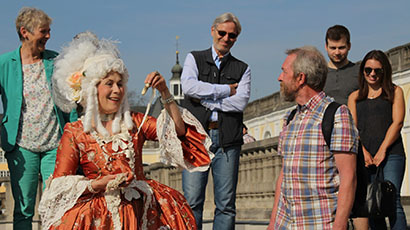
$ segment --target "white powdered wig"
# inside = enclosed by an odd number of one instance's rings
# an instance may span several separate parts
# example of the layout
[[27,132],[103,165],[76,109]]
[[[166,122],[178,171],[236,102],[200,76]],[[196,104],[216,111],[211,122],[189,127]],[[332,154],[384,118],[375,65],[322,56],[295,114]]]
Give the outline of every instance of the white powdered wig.
[[122,59],[120,58],[119,53],[114,41],[103,39],[99,40],[95,34],[87,31],[79,34],[65,47],[55,61],[54,73],[52,77],[53,87],[53,97],[55,102],[60,109],[65,112],[70,112],[77,107],[78,102],[84,107],[85,113],[82,120],[85,133],[94,130],[104,136],[108,136],[109,134],[102,124],[99,111],[97,92],[97,84],[112,71],[121,74],[124,86],[124,95],[122,103],[119,110],[114,116],[112,128],[112,132],[116,133],[120,132],[122,123],[129,130],[133,128],[133,124],[129,109],[127,97],[127,89],[126,85],[129,77],[128,72]]

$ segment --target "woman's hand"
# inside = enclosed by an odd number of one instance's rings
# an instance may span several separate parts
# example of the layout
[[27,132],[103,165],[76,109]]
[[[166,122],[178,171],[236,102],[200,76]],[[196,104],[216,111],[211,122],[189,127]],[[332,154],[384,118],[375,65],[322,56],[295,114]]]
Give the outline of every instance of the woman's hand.
[[92,180],[91,186],[93,189],[94,190],[99,192],[100,191],[105,190],[106,186],[108,183],[110,181],[116,178],[116,175],[108,175],[103,177],[102,177],[93,181]]
[[379,148],[379,149],[375,156],[373,160],[373,162],[377,167],[382,163],[386,156],[386,150]]
[[[108,183],[116,178],[118,174],[114,174],[112,175],[108,175],[95,180],[91,182],[91,186],[93,190],[98,192],[103,191],[106,189]],[[119,185],[122,187],[127,187],[135,177],[133,173],[127,172],[126,175],[126,180],[122,183]],[[89,192],[91,192],[90,190]]]
[[363,154],[365,163],[365,167],[368,167],[374,164],[374,160],[370,153],[363,147],[362,150],[363,148]]
[[168,96],[170,95],[169,92],[166,82],[162,75],[157,71],[155,71],[150,73],[149,73],[146,78],[144,83],[148,83],[153,89],[157,89],[160,93],[162,97],[163,95],[164,94],[168,94],[163,96]]
[[166,100],[170,99],[170,101],[163,104],[168,113],[174,121],[175,125],[176,132],[178,136],[182,136],[186,134],[186,129],[185,124],[182,119],[181,114],[177,105],[173,99],[173,98],[167,86],[164,78],[156,71],[147,75],[146,80],[145,78],[145,83],[149,83],[151,86],[159,91],[163,100]]

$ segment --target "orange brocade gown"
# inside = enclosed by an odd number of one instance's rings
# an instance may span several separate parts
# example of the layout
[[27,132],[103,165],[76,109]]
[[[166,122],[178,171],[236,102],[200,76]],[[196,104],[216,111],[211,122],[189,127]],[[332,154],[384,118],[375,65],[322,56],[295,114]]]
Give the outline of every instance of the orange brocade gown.
[[[82,121],[66,124],[57,154],[56,166],[51,183],[47,185],[39,210],[42,217],[48,220],[42,220],[45,229],[49,224],[49,229],[125,229],[196,229],[195,221],[192,211],[182,194],[177,191],[154,180],[147,180],[144,176],[142,164],[142,147],[145,140],[157,140],[156,119],[149,116],[137,136],[137,128],[130,131],[124,130],[116,138],[104,139],[97,135],[95,131],[90,133],[84,133]],[[203,144],[206,136],[198,132],[195,126],[187,124],[187,132],[184,137],[180,137],[184,160],[195,167],[207,165],[211,162],[207,150]],[[135,175],[135,180],[126,188],[122,188],[112,191],[104,191],[94,194],[82,195],[91,179],[96,179],[111,174],[126,173],[132,171]],[[141,122],[143,114],[132,114],[135,127],[138,127]],[[78,169],[82,169],[83,175],[77,175]]]

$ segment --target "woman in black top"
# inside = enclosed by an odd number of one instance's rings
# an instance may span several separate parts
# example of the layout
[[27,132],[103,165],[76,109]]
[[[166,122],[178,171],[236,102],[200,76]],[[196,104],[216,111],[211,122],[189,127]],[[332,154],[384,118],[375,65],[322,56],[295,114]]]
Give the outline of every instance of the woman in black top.
[[[359,90],[355,91],[349,96],[348,105],[359,131],[366,166],[370,176],[369,183],[374,180],[377,167],[382,167],[385,180],[391,181],[397,189],[396,214],[389,218],[391,229],[406,229],[406,218],[400,200],[400,191],[403,179],[405,166],[405,154],[402,140],[400,132],[402,128],[405,114],[405,105],[403,91],[400,87],[393,84],[392,79],[392,69],[387,56],[382,51],[374,50],[367,53],[360,65],[359,78]],[[370,218],[370,225],[372,229],[386,229],[386,224],[384,218],[376,219]]]

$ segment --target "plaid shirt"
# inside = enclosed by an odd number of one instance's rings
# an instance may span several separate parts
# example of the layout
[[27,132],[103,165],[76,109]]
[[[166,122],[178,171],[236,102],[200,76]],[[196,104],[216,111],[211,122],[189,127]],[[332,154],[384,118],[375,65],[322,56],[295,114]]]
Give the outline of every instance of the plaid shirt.
[[358,133],[348,109],[344,104],[336,111],[331,141],[330,151],[326,144],[322,132],[321,125],[325,110],[332,100],[322,92],[310,99],[306,105],[298,106],[294,119],[286,126],[286,120],[289,114],[284,119],[284,126],[279,138],[278,153],[283,156],[283,180],[281,186],[281,192],[278,207],[277,217],[275,223],[275,229],[331,229],[333,224],[336,212],[338,191],[340,183],[340,180],[335,162],[333,151],[349,152],[357,153],[358,143]]

